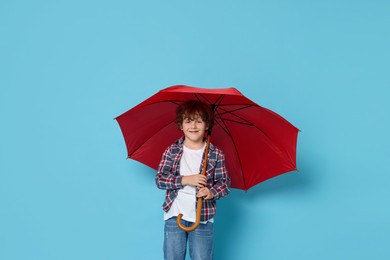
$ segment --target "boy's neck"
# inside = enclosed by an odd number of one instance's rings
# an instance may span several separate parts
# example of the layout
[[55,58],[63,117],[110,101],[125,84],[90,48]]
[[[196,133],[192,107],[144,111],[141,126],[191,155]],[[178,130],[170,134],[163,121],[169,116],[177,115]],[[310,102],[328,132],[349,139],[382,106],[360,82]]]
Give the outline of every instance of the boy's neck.
[[187,139],[186,140],[185,138],[183,143],[187,148],[195,150],[202,149],[204,146],[204,140],[202,140],[195,142],[192,141]]

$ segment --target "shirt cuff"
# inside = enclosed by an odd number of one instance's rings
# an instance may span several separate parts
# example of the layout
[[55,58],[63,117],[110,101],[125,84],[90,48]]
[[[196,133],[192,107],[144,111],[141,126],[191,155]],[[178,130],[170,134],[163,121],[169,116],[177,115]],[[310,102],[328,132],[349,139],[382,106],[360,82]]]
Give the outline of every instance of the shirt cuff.
[[219,199],[219,195],[216,189],[212,187],[211,189],[210,187],[210,191],[213,193],[214,197],[213,198],[214,200]]
[[175,179],[175,187],[179,189],[183,188],[182,181],[183,176],[177,176]]

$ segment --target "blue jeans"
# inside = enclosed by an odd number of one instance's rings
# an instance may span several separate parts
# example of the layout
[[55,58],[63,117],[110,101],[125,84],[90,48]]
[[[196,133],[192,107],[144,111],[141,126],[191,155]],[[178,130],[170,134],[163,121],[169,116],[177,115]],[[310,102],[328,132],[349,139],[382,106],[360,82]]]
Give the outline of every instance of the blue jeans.
[[[190,256],[192,260],[212,260],[213,256],[213,223],[209,222],[205,224],[199,224],[198,228],[191,232],[186,232],[182,230],[177,226],[176,221],[176,216],[165,221],[164,236],[164,260],[184,260],[186,254],[187,240],[189,244]],[[182,224],[187,227],[192,225],[194,223],[182,220]]]

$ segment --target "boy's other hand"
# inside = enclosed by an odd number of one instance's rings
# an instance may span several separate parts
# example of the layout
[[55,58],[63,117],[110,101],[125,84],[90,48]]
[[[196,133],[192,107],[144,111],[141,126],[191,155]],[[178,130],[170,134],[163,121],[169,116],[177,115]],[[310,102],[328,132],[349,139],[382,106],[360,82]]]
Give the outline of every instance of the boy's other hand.
[[192,175],[184,176],[182,179],[182,184],[183,186],[188,185],[200,188],[206,186],[207,182],[207,180],[206,176],[199,174],[196,174]]
[[202,197],[207,200],[209,199],[213,199],[214,198],[214,194],[206,187],[202,187],[204,188],[200,188],[198,192],[197,197]]

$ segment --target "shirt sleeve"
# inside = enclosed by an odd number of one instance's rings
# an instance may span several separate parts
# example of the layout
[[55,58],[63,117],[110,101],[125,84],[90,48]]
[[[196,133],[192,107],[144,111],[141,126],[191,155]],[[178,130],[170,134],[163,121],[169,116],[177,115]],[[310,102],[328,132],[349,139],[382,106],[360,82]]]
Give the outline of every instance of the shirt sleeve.
[[224,155],[221,151],[218,155],[218,159],[216,163],[214,175],[215,175],[214,183],[210,190],[213,194],[214,195],[214,199],[218,199],[223,197],[229,194],[230,190],[230,178],[229,178],[225,163],[225,157]]
[[168,147],[164,152],[162,156],[162,158],[159,164],[157,173],[155,178],[156,184],[159,189],[168,190],[172,190],[184,188],[183,187],[182,183],[181,185],[182,177],[184,176],[176,175],[173,172],[173,160],[170,147],[169,149]]

